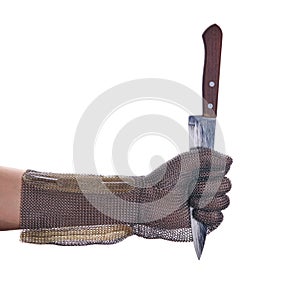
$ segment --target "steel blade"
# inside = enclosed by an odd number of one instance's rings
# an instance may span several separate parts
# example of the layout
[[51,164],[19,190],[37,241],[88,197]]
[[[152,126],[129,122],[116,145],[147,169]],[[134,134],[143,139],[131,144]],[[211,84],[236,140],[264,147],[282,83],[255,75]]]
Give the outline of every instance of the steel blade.
[[[197,147],[204,147],[213,149],[214,147],[216,120],[215,118],[209,118],[201,116],[190,116],[188,125],[189,129],[189,145],[190,149]],[[193,238],[193,242],[196,254],[199,260],[200,259],[204,246],[206,238],[207,230],[207,226],[193,218],[192,213],[193,208],[190,208],[191,224]]]

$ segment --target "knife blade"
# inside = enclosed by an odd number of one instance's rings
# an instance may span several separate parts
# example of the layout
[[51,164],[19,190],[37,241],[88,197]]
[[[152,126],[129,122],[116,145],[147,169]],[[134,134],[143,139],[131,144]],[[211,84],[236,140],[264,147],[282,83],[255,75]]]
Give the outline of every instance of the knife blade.
[[[189,128],[189,143],[190,149],[197,147],[206,147],[212,149],[214,148],[216,122],[218,98],[221,53],[222,43],[222,30],[218,25],[214,24],[205,30],[202,36],[205,49],[205,55],[202,85],[202,104],[203,116],[189,116],[188,126]],[[205,242],[207,233],[207,226],[193,218],[192,213],[193,208],[190,208],[191,224],[194,246],[198,260],[201,257]]]

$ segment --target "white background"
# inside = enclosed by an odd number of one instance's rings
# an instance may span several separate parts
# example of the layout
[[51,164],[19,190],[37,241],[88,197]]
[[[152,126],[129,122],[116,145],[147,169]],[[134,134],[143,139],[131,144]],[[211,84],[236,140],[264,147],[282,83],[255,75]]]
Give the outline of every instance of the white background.
[[[157,240],[151,241],[133,237],[113,246],[65,247],[28,245],[19,243],[19,231],[0,232],[0,299],[119,299],[283,299],[299,299],[299,192],[299,88],[299,13],[297,1],[139,1],[0,1],[0,8],[0,164],[17,168],[67,172],[73,172],[73,140],[77,124],[86,107],[101,93],[117,84],[134,79],[152,77],[177,81],[200,93],[203,59],[202,32],[211,24],[218,23],[224,32],[219,103],[219,120],[226,142],[226,150],[235,160],[229,175],[233,183],[230,206],[225,213],[225,219],[220,228],[208,237],[201,261],[197,261],[192,244],[179,244]],[[175,153],[172,144],[152,142],[153,152],[171,157]],[[133,169],[146,173],[149,168],[141,154],[130,161]],[[109,174],[111,162],[109,157],[98,158],[102,174]],[[147,142],[136,145],[136,149],[146,149]],[[138,116],[141,112],[137,106],[135,111]]]

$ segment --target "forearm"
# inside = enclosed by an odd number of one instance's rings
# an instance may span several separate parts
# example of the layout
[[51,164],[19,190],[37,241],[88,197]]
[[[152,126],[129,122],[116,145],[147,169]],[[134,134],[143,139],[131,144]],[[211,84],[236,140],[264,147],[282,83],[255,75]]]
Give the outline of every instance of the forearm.
[[20,210],[21,190],[23,170],[8,168],[0,166],[0,230],[20,229]]

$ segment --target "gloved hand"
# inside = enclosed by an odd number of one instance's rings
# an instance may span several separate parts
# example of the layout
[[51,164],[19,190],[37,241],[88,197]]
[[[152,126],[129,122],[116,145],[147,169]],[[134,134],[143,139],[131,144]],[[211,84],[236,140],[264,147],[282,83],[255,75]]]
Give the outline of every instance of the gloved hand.
[[174,241],[192,241],[189,205],[193,207],[193,216],[208,226],[209,232],[214,229],[224,220],[221,211],[229,205],[229,198],[225,195],[231,188],[230,180],[225,177],[232,163],[232,159],[211,149],[199,148],[184,153],[173,158],[146,176],[111,176],[59,174],[39,172],[28,170],[23,176],[21,202],[21,228],[25,229],[21,235],[21,239],[26,242],[41,243],[50,243],[66,245],[83,245],[97,243],[115,243],[130,235],[134,234],[147,238],[161,238]]

